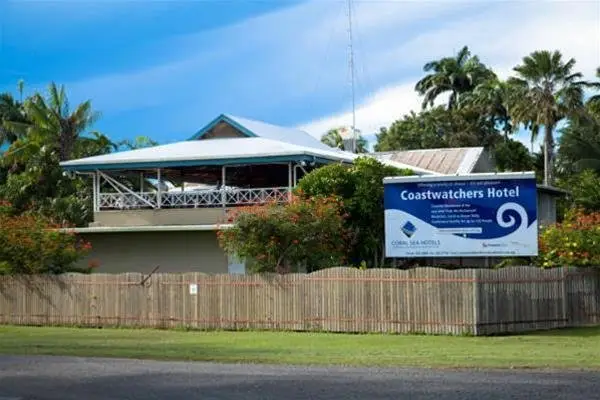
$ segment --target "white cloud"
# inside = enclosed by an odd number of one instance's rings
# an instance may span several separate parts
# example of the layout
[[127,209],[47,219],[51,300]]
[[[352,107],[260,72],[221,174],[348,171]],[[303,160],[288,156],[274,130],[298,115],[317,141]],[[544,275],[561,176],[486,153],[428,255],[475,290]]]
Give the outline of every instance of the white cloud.
[[[406,110],[417,109],[421,103],[419,98],[414,95],[414,86],[411,82],[402,84],[394,85],[379,91],[373,96],[367,99],[356,111],[357,128],[365,135],[369,135],[378,132],[379,128],[391,124],[398,114],[399,110]],[[337,115],[327,117],[298,127],[317,137],[331,128],[342,126],[351,126],[352,122],[352,112],[345,112]]]
[[[577,61],[577,68],[589,78],[593,77],[593,72],[600,63],[600,3],[580,1],[567,3],[551,2],[499,2],[479,12],[466,14],[438,27],[432,26],[407,40],[388,38],[380,38],[388,43],[388,49],[370,57],[368,62],[376,67],[369,69],[383,75],[389,74],[389,69],[394,67],[405,68],[411,71],[411,76],[386,85],[360,101],[356,113],[357,126],[363,133],[370,134],[412,110],[418,110],[421,101],[414,90],[414,84],[419,77],[420,69],[425,62],[452,54],[465,44],[502,77],[510,75],[513,66],[519,63],[524,56],[537,49],[560,50],[565,57],[574,57]],[[316,136],[334,126],[351,125],[351,112],[346,108],[331,116],[324,116],[299,126]],[[529,132],[515,136],[530,148]]]

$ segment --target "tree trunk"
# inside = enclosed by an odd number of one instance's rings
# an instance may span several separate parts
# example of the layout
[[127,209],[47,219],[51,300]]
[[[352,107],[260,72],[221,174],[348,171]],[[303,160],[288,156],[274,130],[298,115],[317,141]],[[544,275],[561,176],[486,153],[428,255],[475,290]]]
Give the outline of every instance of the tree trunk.
[[549,124],[545,125],[544,150],[544,185],[551,186],[553,182],[553,175],[552,171],[553,163],[552,161],[554,152],[553,126]]

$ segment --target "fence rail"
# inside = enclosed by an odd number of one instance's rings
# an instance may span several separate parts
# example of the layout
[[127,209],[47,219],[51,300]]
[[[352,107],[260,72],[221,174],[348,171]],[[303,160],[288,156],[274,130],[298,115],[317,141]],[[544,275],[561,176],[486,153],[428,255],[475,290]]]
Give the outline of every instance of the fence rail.
[[595,324],[600,323],[600,271],[569,268],[542,270],[531,267],[512,267],[498,270],[474,269],[448,270],[433,268],[419,268],[405,271],[392,269],[360,270],[349,268],[335,268],[308,274],[268,275],[210,275],[198,273],[154,274],[148,280],[140,273],[46,276],[0,276],[0,324],[39,325],[72,325],[215,329],[263,329],[308,331],[467,334],[483,335]]

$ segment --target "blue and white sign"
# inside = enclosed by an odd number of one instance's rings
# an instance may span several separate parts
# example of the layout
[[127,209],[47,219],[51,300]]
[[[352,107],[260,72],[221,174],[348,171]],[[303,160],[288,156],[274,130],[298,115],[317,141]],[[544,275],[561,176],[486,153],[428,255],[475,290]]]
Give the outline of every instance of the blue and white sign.
[[402,258],[425,257],[477,257],[534,256],[538,254],[537,194],[535,173],[521,173],[477,174],[458,176],[416,176],[384,178],[385,234],[386,256]]

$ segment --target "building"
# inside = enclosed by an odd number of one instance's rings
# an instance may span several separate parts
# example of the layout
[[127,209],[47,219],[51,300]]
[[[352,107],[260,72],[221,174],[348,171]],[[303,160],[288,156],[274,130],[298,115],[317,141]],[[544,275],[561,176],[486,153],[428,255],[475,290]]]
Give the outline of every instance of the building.
[[[68,173],[88,176],[93,182],[94,222],[87,227],[77,228],[77,232],[92,243],[93,250],[88,259],[98,259],[101,264],[99,272],[149,272],[159,265],[161,272],[199,271],[206,272],[243,272],[243,264],[225,255],[218,245],[216,231],[226,219],[227,211],[233,207],[260,203],[269,200],[286,201],[299,178],[313,169],[331,163],[351,164],[358,155],[329,147],[305,132],[227,115],[220,115],[186,141],[147,148],[68,161],[61,164]],[[410,168],[418,174],[430,174],[435,172],[390,160],[385,163],[401,168]]]
[[[211,273],[244,273],[244,264],[226,255],[218,245],[216,230],[225,223],[228,210],[236,206],[256,204],[269,200],[285,202],[300,178],[315,168],[332,163],[351,164],[359,155],[328,147],[306,132],[228,115],[220,115],[187,140],[159,146],[68,161],[60,164],[68,173],[88,176],[93,182],[94,223],[75,230],[94,245],[92,252],[82,265],[95,258],[100,262],[99,272],[150,272],[158,266],[160,272],[197,271]],[[493,162],[481,148],[458,148],[379,153],[370,154],[385,164],[413,170],[414,174],[464,174],[494,171]],[[545,200],[549,219],[555,218],[555,204]]]

